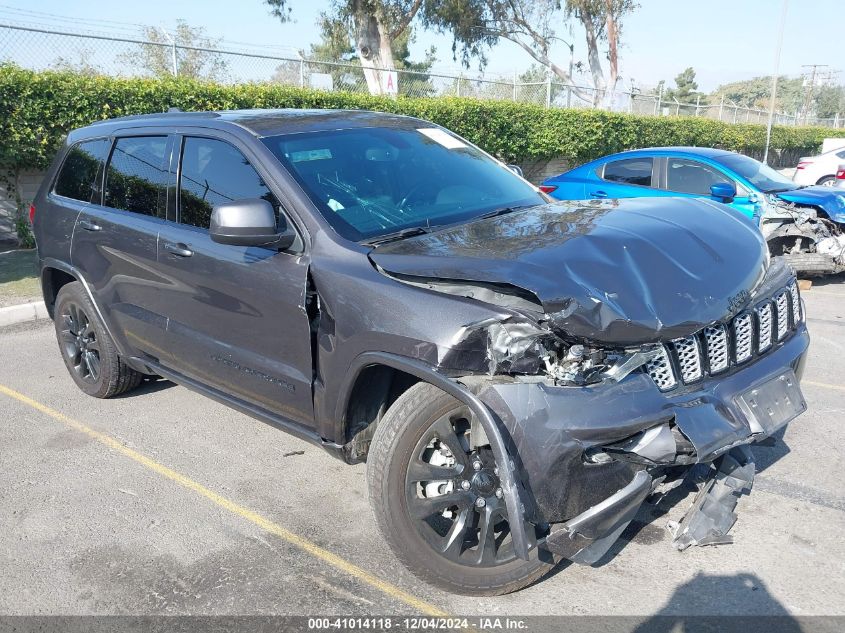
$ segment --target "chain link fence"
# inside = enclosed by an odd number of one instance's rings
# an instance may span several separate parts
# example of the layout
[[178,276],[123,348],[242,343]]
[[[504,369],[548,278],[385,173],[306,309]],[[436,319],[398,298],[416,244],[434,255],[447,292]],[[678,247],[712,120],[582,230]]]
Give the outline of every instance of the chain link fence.
[[[0,27],[0,62],[11,62],[33,70],[70,70],[83,73],[133,77],[172,75],[211,80],[223,83],[268,82],[327,90],[338,90],[361,93],[373,92],[359,63],[306,59],[285,46],[200,47],[184,45],[163,32],[167,42],[127,36],[50,28],[30,24],[2,23]],[[395,70],[396,94],[418,97],[455,96],[510,101],[559,108],[596,108],[654,116],[696,116],[734,123],[767,123],[769,112],[722,101],[718,103],[684,103],[639,91],[598,91],[592,87],[561,83],[551,77],[544,82],[523,82],[516,76],[452,74],[424,71]],[[827,119],[777,114],[774,122],[779,125],[815,125],[839,128],[845,123],[838,117]],[[382,81],[388,71],[379,71]]]

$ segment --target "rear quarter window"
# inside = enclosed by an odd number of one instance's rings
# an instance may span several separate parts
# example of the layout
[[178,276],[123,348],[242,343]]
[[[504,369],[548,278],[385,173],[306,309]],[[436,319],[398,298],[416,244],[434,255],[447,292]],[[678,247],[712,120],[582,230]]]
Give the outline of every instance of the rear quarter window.
[[97,139],[78,143],[71,147],[65,158],[56,180],[54,188],[54,194],[79,201],[91,202],[96,189],[95,180],[107,156],[110,144],[109,139]]

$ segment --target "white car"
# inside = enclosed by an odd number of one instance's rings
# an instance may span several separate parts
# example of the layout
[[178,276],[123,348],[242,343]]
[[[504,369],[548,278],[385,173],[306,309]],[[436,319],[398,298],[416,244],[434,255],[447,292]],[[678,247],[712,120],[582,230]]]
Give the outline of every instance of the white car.
[[845,189],[845,164],[839,164],[836,174],[836,178],[834,182],[834,187]]
[[799,160],[793,179],[797,184],[805,186],[816,185],[834,186],[838,167],[845,159],[845,148],[841,148],[812,157],[804,157]]

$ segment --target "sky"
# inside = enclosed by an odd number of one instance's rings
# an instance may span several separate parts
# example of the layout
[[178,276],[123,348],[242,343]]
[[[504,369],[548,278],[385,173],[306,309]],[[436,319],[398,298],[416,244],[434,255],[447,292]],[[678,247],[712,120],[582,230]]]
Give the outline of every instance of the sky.
[[[623,22],[621,57],[622,85],[653,86],[663,78],[672,86],[674,77],[688,66],[695,68],[700,90],[707,92],[724,83],[773,73],[782,0],[710,0],[701,3],[688,0],[640,0],[640,7]],[[104,2],[100,0],[0,0],[0,22],[48,23],[58,27],[130,33],[141,23],[172,29],[177,19],[183,19],[193,26],[202,26],[210,36],[232,42],[305,50],[320,37],[316,24],[319,14],[329,6],[329,0],[290,0],[295,22],[284,24],[269,14],[268,7],[260,0],[145,0],[141,2]],[[780,74],[801,75],[805,64],[828,64],[831,70],[845,69],[845,61],[840,66],[841,0],[789,0]],[[504,42],[489,51],[487,73],[511,76],[526,69],[533,60],[514,44]],[[432,44],[439,55],[435,68],[444,70],[460,68],[452,58],[450,37],[418,30],[411,57],[418,60]],[[572,29],[576,60],[586,60],[583,34],[576,23]],[[557,64],[568,66],[570,52],[562,45],[551,53]],[[563,23],[558,32],[564,38],[570,35]]]

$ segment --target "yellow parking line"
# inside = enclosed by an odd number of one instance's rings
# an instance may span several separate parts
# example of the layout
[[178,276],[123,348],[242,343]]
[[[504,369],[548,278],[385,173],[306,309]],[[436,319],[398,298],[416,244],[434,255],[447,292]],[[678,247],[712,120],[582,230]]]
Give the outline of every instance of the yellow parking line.
[[222,508],[248,521],[330,565],[377,589],[387,595],[408,605],[421,612],[431,616],[446,616],[445,612],[389,583],[303,537],[273,522],[257,513],[226,498],[187,477],[124,445],[113,437],[93,429],[27,396],[0,384],[0,392],[45,414],[71,428],[84,434],[140,464],[150,470],[206,498]]
[[801,385],[810,385],[834,390],[845,391],[845,386],[831,384],[806,380],[801,380]]

